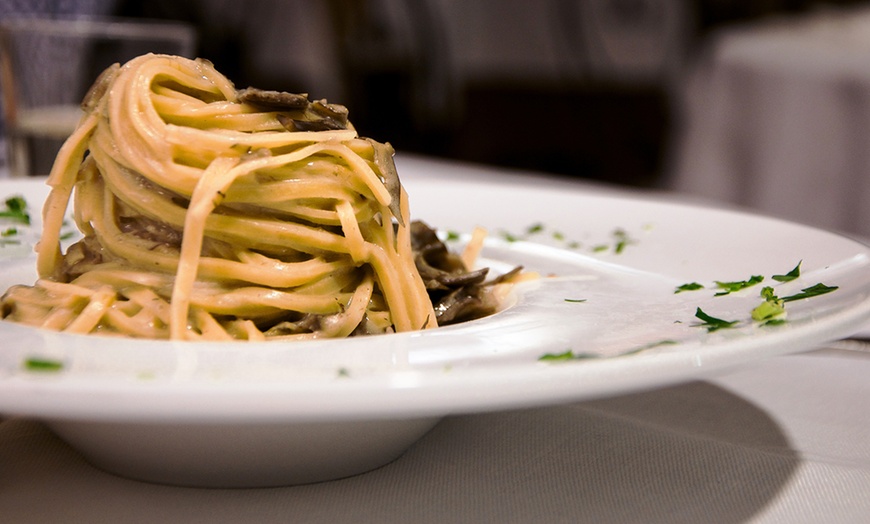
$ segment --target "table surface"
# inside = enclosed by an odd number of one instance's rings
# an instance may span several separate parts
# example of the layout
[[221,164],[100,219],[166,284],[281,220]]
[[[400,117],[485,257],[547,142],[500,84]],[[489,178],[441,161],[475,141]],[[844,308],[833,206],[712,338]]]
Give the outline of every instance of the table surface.
[[[610,398],[537,408],[448,417],[394,462],[359,476],[316,484],[262,489],[197,489],[150,484],[118,477],[93,467],[39,422],[16,418],[0,420],[0,514],[5,522],[166,522],[170,523],[371,522],[629,523],[684,522],[767,523],[866,522],[870,519],[870,420],[867,401],[870,396],[870,353],[865,345],[836,343],[807,353],[772,358],[690,382]],[[497,171],[476,170],[477,176],[501,176]]]
[[710,379],[612,398],[526,410],[448,417],[397,460],[377,470],[347,479],[294,487],[231,490],[170,487],[123,479],[94,468],[38,422],[16,419],[0,421],[0,511],[8,522],[182,522],[186,523],[289,522],[497,522],[508,523],[609,522],[858,523],[870,519],[870,419],[867,406],[870,353],[829,349],[775,358]]

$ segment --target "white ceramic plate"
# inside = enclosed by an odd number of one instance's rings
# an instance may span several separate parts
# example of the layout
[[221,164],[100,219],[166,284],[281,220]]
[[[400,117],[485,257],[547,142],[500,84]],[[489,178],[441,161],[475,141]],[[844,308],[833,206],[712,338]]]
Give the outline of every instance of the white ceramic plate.
[[[499,271],[520,264],[545,278],[518,288],[515,304],[491,318],[430,331],[365,338],[301,343],[233,344],[174,343],[64,335],[0,322],[0,414],[40,418],[99,467],[135,478],[177,484],[219,486],[278,485],[335,478],[365,471],[395,458],[445,415],[534,406],[585,399],[669,384],[773,355],[804,350],[858,330],[870,316],[870,248],[829,232],[768,218],[682,204],[669,199],[603,191],[577,184],[400,157],[400,173],[411,198],[412,214],[445,231],[467,232],[479,225],[491,231],[484,262]],[[766,285],[782,297],[819,283],[839,288],[832,293],[787,303],[787,322],[764,326],[749,317]],[[35,279],[29,245],[0,246],[0,288]],[[0,197],[23,193],[37,212],[47,190],[41,182],[0,182]],[[756,274],[764,277],[763,283],[723,296],[716,296],[715,281],[745,281]],[[737,322],[733,327],[709,332],[695,315],[699,308],[715,318]],[[32,358],[60,362],[63,368],[52,372],[29,371],[23,363]],[[801,263],[801,277],[785,284],[772,279]],[[554,361],[541,357],[568,353],[593,357]],[[676,294],[676,287],[694,281],[705,288]],[[38,235],[38,223],[30,236],[18,235],[33,242]]]

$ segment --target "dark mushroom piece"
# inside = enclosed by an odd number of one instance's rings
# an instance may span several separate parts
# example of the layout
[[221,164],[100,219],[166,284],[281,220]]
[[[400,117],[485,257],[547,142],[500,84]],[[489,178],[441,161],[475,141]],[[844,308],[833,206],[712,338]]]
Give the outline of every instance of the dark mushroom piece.
[[492,285],[506,280],[522,269],[518,268],[489,282],[485,281],[489,271],[488,267],[470,270],[465,267],[459,256],[449,251],[447,247],[438,237],[436,231],[421,221],[414,221],[411,225],[411,235],[416,267],[426,287],[434,308],[438,325],[442,326],[483,317],[493,313],[498,309],[498,304],[489,291]]
[[401,185],[393,158],[395,151],[389,143],[380,143],[374,140],[365,138],[372,145],[374,154],[374,162],[381,174],[385,186],[391,198],[389,209],[400,225],[405,226],[402,218],[400,202],[401,196]]
[[483,317],[493,313],[497,309],[497,305],[490,296],[484,292],[484,288],[480,286],[463,286],[450,293],[433,305],[438,325],[442,326]]
[[345,129],[345,125],[342,125],[330,118],[323,118],[319,120],[306,120],[298,118],[293,118],[285,114],[279,113],[276,118],[286,130],[294,132],[311,131],[319,131],[340,130]]
[[271,111],[283,111],[304,110],[309,106],[310,102],[307,94],[296,94],[287,92],[263,90],[249,87],[244,89],[237,91],[236,95],[239,102],[249,104],[264,110]]

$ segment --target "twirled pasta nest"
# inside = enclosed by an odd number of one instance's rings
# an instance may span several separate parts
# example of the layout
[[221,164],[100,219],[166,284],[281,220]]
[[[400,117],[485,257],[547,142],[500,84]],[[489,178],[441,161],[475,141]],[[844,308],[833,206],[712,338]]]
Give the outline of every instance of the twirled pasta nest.
[[[425,329],[490,313],[498,307],[497,285],[483,282],[485,271],[471,271],[468,261],[448,252],[429,227],[410,221],[407,197],[394,167],[392,147],[357,135],[345,107],[303,95],[247,89],[238,90],[207,61],[160,55],[146,55],[105,70],[83,101],[84,117],[58,155],[48,181],[52,189],[44,207],[44,230],[37,248],[38,281],[32,286],[14,286],[3,296],[2,313],[5,319],[56,330],[189,340],[254,340],[333,337]],[[84,237],[62,253],[61,229],[72,196],[75,220]]]

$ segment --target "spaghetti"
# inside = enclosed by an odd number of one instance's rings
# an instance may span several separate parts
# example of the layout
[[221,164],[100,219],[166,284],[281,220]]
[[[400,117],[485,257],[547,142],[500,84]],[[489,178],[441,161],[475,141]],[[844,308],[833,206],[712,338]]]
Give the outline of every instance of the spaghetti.
[[[250,89],[238,90],[207,61],[160,55],[145,55],[104,71],[84,100],[85,117],[60,150],[48,180],[51,190],[43,210],[44,232],[36,249],[39,280],[32,286],[14,286],[3,297],[3,317],[9,320],[73,333],[99,333],[182,340],[259,340],[334,337],[433,328],[437,318],[425,285],[415,265],[407,198],[395,171],[391,147],[357,135],[343,106],[309,100],[307,96]],[[70,200],[83,238],[62,252],[61,229]]]

